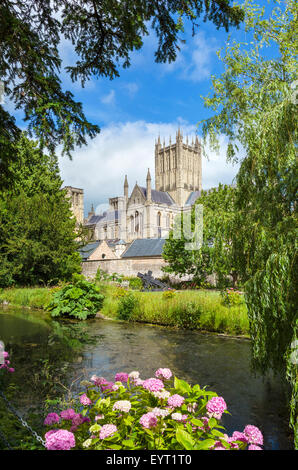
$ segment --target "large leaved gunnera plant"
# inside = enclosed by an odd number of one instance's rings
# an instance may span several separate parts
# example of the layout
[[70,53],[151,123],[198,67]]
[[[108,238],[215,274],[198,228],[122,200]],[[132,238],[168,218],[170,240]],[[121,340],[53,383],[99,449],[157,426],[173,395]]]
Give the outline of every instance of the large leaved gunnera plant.
[[95,316],[102,306],[104,297],[100,292],[100,289],[94,284],[87,281],[78,276],[78,278],[72,283],[65,286],[60,290],[58,292],[54,293],[51,301],[47,308],[51,313],[52,317],[62,316],[67,317],[73,317],[80,320],[84,320],[91,316]]

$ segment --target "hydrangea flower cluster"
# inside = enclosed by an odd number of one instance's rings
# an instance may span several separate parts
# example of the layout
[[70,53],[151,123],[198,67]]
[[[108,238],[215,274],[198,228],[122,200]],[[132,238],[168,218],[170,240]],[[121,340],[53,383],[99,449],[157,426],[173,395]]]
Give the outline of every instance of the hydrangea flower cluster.
[[46,433],[45,436],[46,441],[45,446],[47,450],[69,450],[74,447],[75,447],[76,443],[75,441],[75,437],[73,433],[63,429],[58,429],[60,430],[51,430]]
[[225,410],[227,410],[227,406],[226,403],[222,397],[213,397],[208,402],[206,406],[207,412],[207,414],[210,418],[213,417],[217,419],[221,419],[222,415]]
[[2,357],[0,358],[5,361],[3,362],[3,364],[1,360],[0,366],[0,369],[5,369],[9,372],[12,373],[16,370],[14,368],[10,367],[9,353],[1,350],[0,353]]
[[80,396],[80,403],[84,405],[91,405],[92,403],[92,402],[88,397],[85,392],[84,394]]
[[86,422],[90,422],[90,418],[82,415],[83,414],[77,413],[72,408],[65,410],[61,411],[60,416],[56,413],[49,413],[46,417],[44,421],[44,425],[46,426],[50,426],[54,424],[57,424],[61,422],[61,420],[68,421],[70,422],[70,430],[71,432],[75,432],[81,424],[85,423]]
[[144,380],[143,384],[143,388],[144,388],[152,392],[157,392],[161,391],[164,387],[164,383],[160,380],[155,378],[148,378],[150,379]]
[[244,430],[243,432],[244,434],[247,438],[248,443],[254,445],[263,445],[263,438],[262,434],[259,429],[255,426],[251,425],[247,425]]
[[56,413],[53,412],[48,414],[44,421],[44,425],[50,425],[55,424],[60,422],[60,416]]
[[155,377],[142,380],[138,371],[133,371],[129,374],[122,372],[115,374],[115,382],[93,375],[89,381],[85,381],[86,392],[81,395],[79,401],[82,411],[78,413],[70,407],[59,414],[50,412],[45,420],[45,425],[61,428],[46,432],[46,448],[68,450],[74,447],[81,449],[162,449],[190,449],[187,445],[194,449],[207,448],[211,450],[262,450],[263,438],[261,431],[253,425],[247,425],[243,431],[234,431],[232,435],[222,433],[219,421],[227,409],[226,401],[214,393],[206,392],[197,386],[192,387],[182,380],[174,378],[173,385],[165,385],[173,375],[170,369],[160,368],[154,373]]
[[172,377],[172,373],[170,369],[166,368],[160,368],[155,372],[155,376],[158,378],[168,380]]
[[167,402],[169,406],[174,408],[179,407],[181,407],[185,400],[184,397],[178,394],[175,394],[169,397]]
[[143,415],[142,415],[139,421],[141,425],[145,428],[149,429],[154,427],[156,426],[158,421],[156,416],[153,412],[149,412]]
[[103,440],[113,435],[117,432],[117,428],[115,425],[111,424],[106,424],[102,426],[99,433],[99,439]]
[[130,401],[126,400],[122,400],[115,402],[113,406],[113,410],[117,410],[120,411],[127,413],[129,412],[131,408],[131,405]]

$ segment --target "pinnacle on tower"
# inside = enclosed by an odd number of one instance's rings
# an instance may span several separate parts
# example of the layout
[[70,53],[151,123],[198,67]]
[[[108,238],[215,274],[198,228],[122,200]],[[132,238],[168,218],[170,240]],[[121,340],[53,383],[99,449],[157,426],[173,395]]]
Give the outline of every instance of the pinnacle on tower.
[[146,176],[146,181],[150,180],[151,182],[151,177],[150,170],[148,167],[147,178]]
[[127,175],[125,175],[124,188],[124,195],[128,200],[128,184]]

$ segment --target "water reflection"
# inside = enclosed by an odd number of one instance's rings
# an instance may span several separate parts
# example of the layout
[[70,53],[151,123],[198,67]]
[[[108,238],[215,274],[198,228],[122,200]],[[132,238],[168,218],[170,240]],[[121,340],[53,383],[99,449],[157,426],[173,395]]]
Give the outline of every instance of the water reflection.
[[[265,449],[285,449],[292,448],[292,443],[289,438],[288,415],[285,403],[285,390],[280,379],[268,375],[265,380],[260,376],[254,376],[250,370],[250,341],[203,334],[191,331],[171,330],[154,326],[113,322],[98,319],[80,323],[77,328],[94,337],[94,344],[84,344],[83,349],[78,357],[66,355],[66,350],[56,344],[52,345],[48,343],[54,325],[49,321],[37,326],[30,320],[26,320],[24,316],[0,315],[0,335],[3,342],[8,341],[12,346],[21,341],[29,345],[27,360],[36,354],[43,357],[46,353],[43,343],[47,343],[47,355],[51,349],[55,351],[50,360],[56,364],[60,361],[58,352],[67,356],[67,362],[74,364],[67,378],[68,383],[76,377],[84,373],[88,376],[95,373],[112,380],[116,372],[138,370],[143,378],[152,377],[157,367],[168,367],[179,377],[193,384],[197,383],[217,392],[224,397],[232,416],[224,416],[224,423],[228,431],[242,430],[246,424],[253,424],[260,427],[264,435]],[[14,361],[14,365],[18,371],[19,364]]]

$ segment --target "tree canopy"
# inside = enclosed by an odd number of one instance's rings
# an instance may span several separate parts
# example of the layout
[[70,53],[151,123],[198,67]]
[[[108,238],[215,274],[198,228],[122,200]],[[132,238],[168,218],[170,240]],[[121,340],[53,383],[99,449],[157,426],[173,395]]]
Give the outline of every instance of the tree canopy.
[[[246,30],[253,36],[249,43],[228,43],[221,56],[226,71],[219,77],[213,77],[213,95],[206,97],[205,104],[216,113],[202,124],[205,140],[210,134],[215,145],[218,134],[225,134],[229,140],[227,158],[237,160],[239,144],[245,150],[237,177],[238,191],[235,206],[240,218],[238,234],[247,242],[243,244],[247,249],[243,261],[248,280],[245,286],[245,290],[251,329],[254,366],[263,372],[273,369],[285,373],[292,387],[291,410],[291,423],[294,428],[298,447],[298,428],[297,413],[298,399],[297,360],[293,359],[298,342],[297,337],[298,322],[297,311],[297,182],[297,91],[298,79],[297,54],[298,50],[297,25],[298,9],[297,2],[289,0],[285,3],[277,2],[269,18],[264,18],[263,10],[249,2],[245,5],[246,15]],[[265,48],[271,45],[275,55],[270,58]]]
[[54,284],[60,280],[69,280],[74,272],[80,272],[80,257],[77,252],[78,244],[76,240],[78,233],[75,220],[70,209],[70,204],[67,200],[65,190],[61,190],[62,181],[60,177],[56,157],[44,153],[38,148],[38,144],[29,139],[22,133],[15,146],[16,159],[10,162],[9,170],[13,177],[8,187],[0,193],[0,287],[9,286],[14,284],[23,285]]
[[[140,0],[2,0],[0,7],[0,79],[4,84],[5,92],[16,108],[23,110],[28,127],[29,136],[34,136],[53,153],[56,145],[62,145],[62,152],[70,156],[73,149],[86,143],[88,137],[94,137],[99,131],[99,127],[89,122],[85,117],[81,103],[76,102],[72,93],[62,89],[60,77],[62,62],[59,53],[59,45],[62,39],[71,41],[78,60],[75,65],[66,67],[66,71],[73,81],[80,80],[82,85],[92,76],[114,78],[119,76],[119,67],[129,67],[131,52],[142,48],[144,36],[149,35],[150,25],[158,37],[158,46],[155,56],[157,62],[173,61],[176,57],[183,21],[191,21],[194,32],[197,27],[197,19],[203,15],[203,21],[211,21],[218,27],[224,27],[227,31],[230,26],[238,26],[245,15],[240,7],[230,5],[230,0],[212,0],[207,2],[203,0]],[[10,155],[9,148],[10,140],[15,138],[18,131],[13,120],[0,104],[0,146],[2,171]]]
[[[241,258],[240,254],[243,250],[243,246],[239,238],[238,225],[238,217],[235,211],[234,201],[236,197],[237,191],[236,187],[220,184],[218,187],[208,191],[202,191],[201,195],[195,203],[203,205],[203,243],[201,248],[196,250],[188,250],[186,246],[187,241],[184,234],[183,226],[185,222],[185,214],[175,219],[174,224],[181,224],[181,238],[175,239],[173,230],[170,231],[169,237],[164,246],[163,251],[163,258],[167,261],[167,265],[164,269],[165,272],[171,272],[180,275],[188,274],[192,275],[197,282],[205,282],[208,275],[216,274],[217,280],[217,285],[220,286],[233,283],[233,285],[240,281],[245,274],[239,262]],[[193,206],[191,216],[191,229],[194,234],[195,228],[195,206]]]

